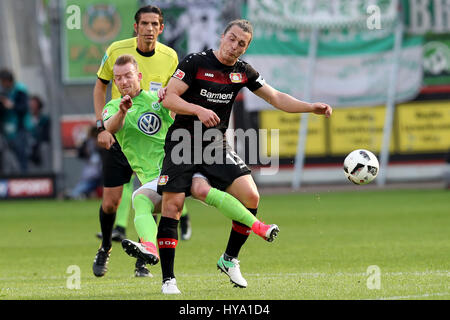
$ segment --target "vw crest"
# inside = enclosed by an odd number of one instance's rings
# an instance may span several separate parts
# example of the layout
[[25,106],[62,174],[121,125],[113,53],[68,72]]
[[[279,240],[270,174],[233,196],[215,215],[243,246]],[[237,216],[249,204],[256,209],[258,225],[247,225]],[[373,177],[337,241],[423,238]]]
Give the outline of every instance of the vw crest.
[[141,115],[138,121],[138,126],[140,130],[144,133],[148,135],[153,135],[160,131],[161,125],[161,121],[160,117],[156,114],[154,113],[148,112]]

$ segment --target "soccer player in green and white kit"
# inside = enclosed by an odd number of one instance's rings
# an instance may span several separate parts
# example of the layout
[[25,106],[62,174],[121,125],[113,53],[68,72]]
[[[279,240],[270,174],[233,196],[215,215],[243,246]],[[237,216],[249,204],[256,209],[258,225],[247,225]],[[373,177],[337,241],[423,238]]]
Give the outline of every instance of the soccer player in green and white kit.
[[[102,240],[94,259],[93,272],[95,276],[101,277],[106,274],[113,241],[121,241],[126,238],[126,230],[130,211],[132,206],[131,199],[134,188],[133,182],[135,177],[130,166],[113,135],[104,129],[102,118],[102,111],[106,103],[107,91],[109,84],[114,78],[113,67],[117,58],[124,54],[132,54],[138,62],[143,76],[140,85],[144,90],[155,91],[162,87],[166,86],[178,63],[177,53],[171,48],[157,41],[164,29],[163,13],[160,8],[152,5],[147,5],[138,9],[134,16],[135,21],[133,28],[137,36],[114,42],[107,48],[98,72],[93,94],[98,134],[98,143],[101,147],[103,179],[103,190],[102,203],[99,209],[99,219],[101,232],[96,235]],[[189,240],[192,233],[187,209],[183,208],[182,218],[180,220],[181,240]],[[151,277],[152,275],[141,259],[137,259],[135,265],[135,277]],[[111,98],[116,99],[120,97],[120,93],[113,81],[111,88]]]
[[[161,211],[161,196],[156,192],[159,175],[164,157],[164,145],[167,131],[173,122],[169,110],[159,103],[157,94],[141,90],[140,85],[141,74],[136,61],[132,55],[123,55],[117,58],[114,67],[114,81],[121,94],[122,98],[112,100],[104,106],[103,119],[106,129],[115,135],[130,165],[142,184],[140,188],[134,192],[132,201],[135,212],[134,223],[140,240],[140,244],[125,238],[122,242],[123,249],[131,256],[143,259],[150,264],[155,264],[160,260],[156,248],[157,225],[151,214]],[[278,230],[277,225],[266,225],[262,223],[253,215],[235,198],[224,192],[211,188],[204,202],[215,207],[228,218],[238,221],[246,225],[266,240],[271,241],[276,237]],[[167,284],[162,286],[162,292],[170,294],[180,293],[175,284]],[[169,246],[177,244],[164,244],[159,243],[160,247],[165,245]],[[167,242],[176,242],[178,239],[171,239]],[[158,239],[161,243],[164,239]]]

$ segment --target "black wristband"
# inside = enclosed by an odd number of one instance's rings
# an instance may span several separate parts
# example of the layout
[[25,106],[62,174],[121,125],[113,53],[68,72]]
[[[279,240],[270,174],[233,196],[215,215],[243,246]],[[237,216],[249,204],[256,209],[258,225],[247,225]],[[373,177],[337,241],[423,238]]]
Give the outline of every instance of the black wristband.
[[99,133],[105,130],[105,128],[102,120],[97,120],[96,123],[97,132]]

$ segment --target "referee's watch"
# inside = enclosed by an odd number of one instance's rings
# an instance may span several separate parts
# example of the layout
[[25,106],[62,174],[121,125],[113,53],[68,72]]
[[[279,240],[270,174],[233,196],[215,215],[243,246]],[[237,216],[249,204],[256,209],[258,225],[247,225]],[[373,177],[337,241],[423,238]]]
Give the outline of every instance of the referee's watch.
[[97,132],[99,133],[105,130],[105,128],[102,120],[97,120],[96,123]]

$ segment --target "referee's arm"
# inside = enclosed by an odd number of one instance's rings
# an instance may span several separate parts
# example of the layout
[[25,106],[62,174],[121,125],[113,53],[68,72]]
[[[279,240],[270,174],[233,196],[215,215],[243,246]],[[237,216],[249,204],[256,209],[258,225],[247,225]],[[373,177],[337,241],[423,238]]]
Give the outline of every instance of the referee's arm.
[[105,106],[106,102],[106,96],[108,83],[105,83],[105,80],[98,78],[97,79],[94,87],[93,94],[94,108],[96,119],[97,120],[102,120],[102,115],[103,107]]
[[[102,112],[106,102],[106,96],[107,88],[109,81],[99,78],[97,78],[94,88],[93,92],[94,108],[96,120],[102,120]],[[104,130],[98,134],[97,140],[99,145],[108,150],[115,141],[113,136],[109,131]]]

